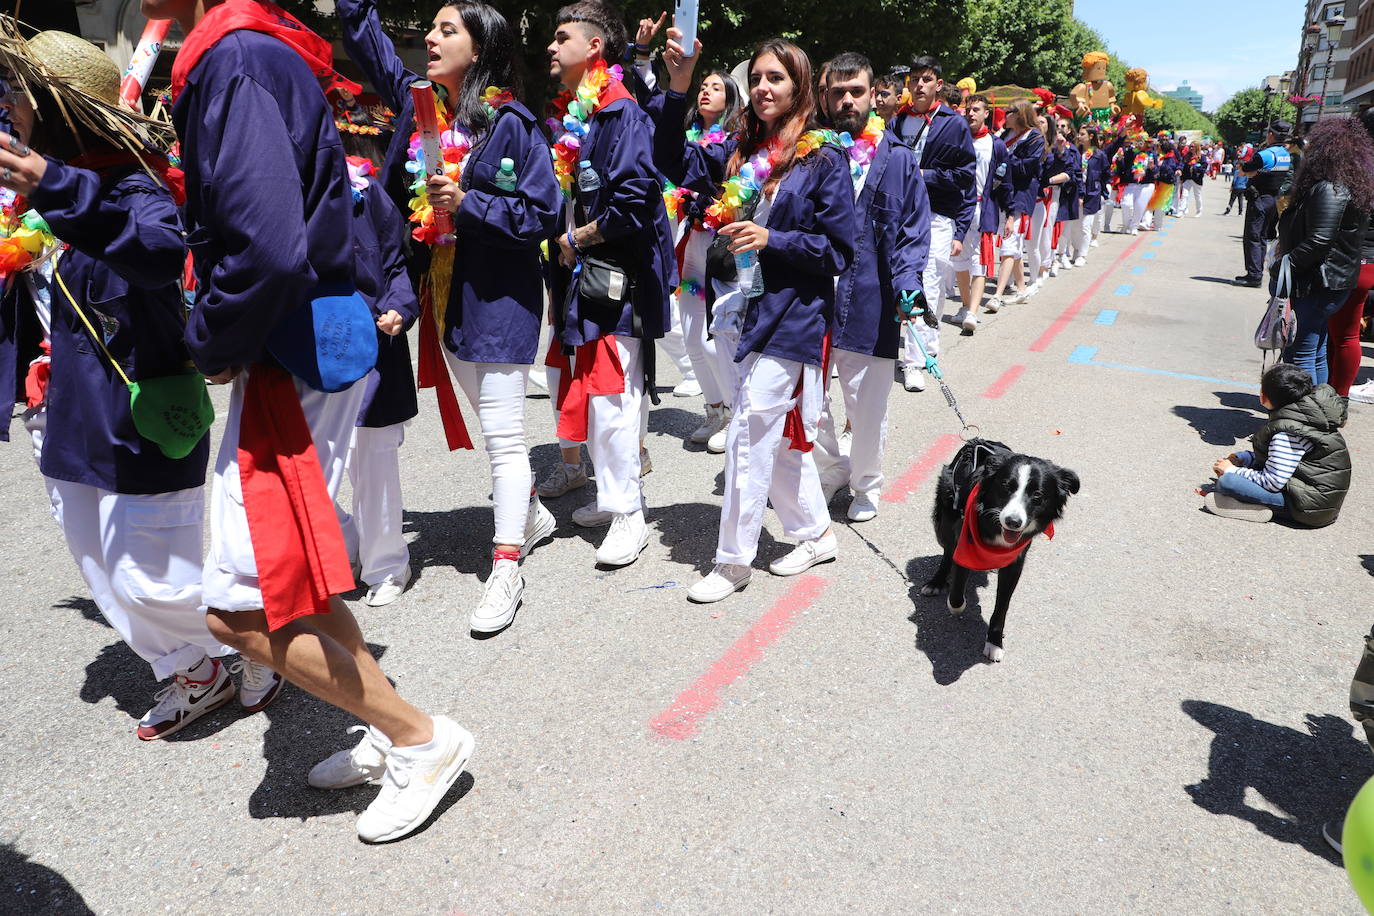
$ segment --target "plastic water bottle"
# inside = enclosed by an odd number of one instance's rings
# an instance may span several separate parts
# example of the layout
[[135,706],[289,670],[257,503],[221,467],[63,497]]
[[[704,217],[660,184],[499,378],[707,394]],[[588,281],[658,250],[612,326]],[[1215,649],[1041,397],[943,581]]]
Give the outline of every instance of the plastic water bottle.
[[755,251],[736,253],[734,257],[741,288],[746,290],[746,298],[753,299],[763,294],[763,281],[761,269]]
[[507,157],[501,159],[499,171],[494,179],[494,184],[503,191],[513,192],[516,188],[517,182],[513,159]]
[[591,192],[600,189],[602,185],[599,176],[591,166],[591,161],[584,160],[579,163],[580,172],[578,181],[580,190],[584,192]]

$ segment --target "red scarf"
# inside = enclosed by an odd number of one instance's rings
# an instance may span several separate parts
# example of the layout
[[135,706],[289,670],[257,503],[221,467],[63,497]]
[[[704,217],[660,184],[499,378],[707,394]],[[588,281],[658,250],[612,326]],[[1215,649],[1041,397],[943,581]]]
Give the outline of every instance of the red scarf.
[[362,94],[362,87],[346,79],[333,70],[332,44],[310,30],[292,15],[268,0],[226,0],[208,11],[183,42],[173,65],[171,90],[173,99],[179,97],[189,75],[202,56],[223,38],[234,31],[248,30],[271,35],[295,50],[314,73],[324,91],[337,87],[346,89],[354,95]]
[[976,140],[988,135],[992,131],[985,125],[979,131],[972,133],[972,139]]
[[[953,557],[955,563],[966,569],[980,571],[1000,570],[1011,564],[1028,548],[1031,539],[1022,540],[1009,547],[988,544],[982,541],[978,529],[976,507],[980,484],[975,484],[971,489],[965,506],[963,523]],[[1043,532],[1047,538],[1054,539],[1054,526],[1051,522]]]
[[172,167],[164,156],[149,150],[138,155],[124,150],[101,150],[80,155],[68,161],[71,166],[98,172],[103,172],[120,166],[129,165],[148,169],[158,176],[172,194],[177,206],[185,204],[185,178],[182,169]]

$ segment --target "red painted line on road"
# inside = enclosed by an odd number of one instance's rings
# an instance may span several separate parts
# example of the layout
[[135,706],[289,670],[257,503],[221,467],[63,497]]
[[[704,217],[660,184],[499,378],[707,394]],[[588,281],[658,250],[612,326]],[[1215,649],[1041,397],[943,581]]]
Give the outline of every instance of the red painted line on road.
[[993,399],[999,399],[1017,382],[1027,367],[1023,365],[1013,365],[1007,370],[990,386],[980,395],[984,398]]
[[679,741],[694,737],[701,720],[721,703],[721,692],[743,676],[755,662],[795,624],[800,613],[811,605],[829,585],[827,580],[815,575],[804,575],[700,677],[677,697],[673,704],[651,721],[649,729],[663,737]]
[[1146,236],[1141,236],[1119,255],[1085,291],[1070,304],[1050,326],[1029,348],[1031,352],[1044,352],[1053,341],[1076,316],[1102,285],[1110,274],[1124,261],[1131,256],[1140,245],[1146,240]]
[[944,434],[935,440],[933,444],[882,494],[881,499],[886,502],[901,503],[905,502],[927,477],[957,450],[962,440],[958,434]]

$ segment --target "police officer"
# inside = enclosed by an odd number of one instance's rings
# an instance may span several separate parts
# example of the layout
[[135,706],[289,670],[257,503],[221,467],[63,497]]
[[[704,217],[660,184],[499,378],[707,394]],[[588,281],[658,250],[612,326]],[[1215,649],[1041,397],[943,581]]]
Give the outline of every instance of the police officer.
[[1265,241],[1275,237],[1277,221],[1277,197],[1290,175],[1293,165],[1290,153],[1282,142],[1292,129],[1290,123],[1279,120],[1268,124],[1263,147],[1238,165],[1240,172],[1249,178],[1249,184],[1246,193],[1250,205],[1245,214],[1243,245],[1245,273],[1235,278],[1236,285],[1257,287],[1261,285],[1264,262]]

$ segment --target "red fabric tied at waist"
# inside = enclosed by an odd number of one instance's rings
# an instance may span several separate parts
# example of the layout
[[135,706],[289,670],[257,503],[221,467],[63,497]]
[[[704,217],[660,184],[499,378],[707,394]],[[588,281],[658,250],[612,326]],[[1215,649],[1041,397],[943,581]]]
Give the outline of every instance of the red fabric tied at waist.
[[254,364],[245,387],[237,455],[244,504],[268,628],[275,631],[298,617],[330,612],[330,597],[355,588],[341,529],[293,379],[284,369]]
[[[964,510],[963,522],[953,557],[955,563],[968,570],[986,571],[999,570],[1011,564],[1029,547],[1030,539],[1020,541],[1009,547],[988,544],[982,541],[978,531],[976,509],[980,484],[975,484],[971,489]],[[1043,532],[1047,538],[1054,539],[1054,526],[1051,522]]]
[[997,233],[983,232],[980,238],[979,257],[980,263],[986,271],[986,276],[992,276],[995,268],[995,257]]
[[556,435],[561,439],[574,442],[586,442],[588,437],[590,397],[622,394],[626,391],[624,371],[614,334],[577,346],[571,374],[564,368],[560,382],[558,397],[559,420]]
[[1054,225],[1052,236],[1052,249],[1057,251],[1061,236],[1064,224],[1062,221],[1056,221]]
[[1024,238],[1029,239],[1031,227],[1031,218],[1030,214],[1022,214],[1020,218],[1019,231]]
[[441,420],[449,450],[467,449],[472,450],[474,446],[463,419],[441,347],[437,325],[431,307],[426,303],[421,307],[419,348],[417,368],[417,388],[435,388]]
[[45,341],[40,343],[43,354],[30,362],[25,378],[25,396],[26,406],[31,409],[39,406],[44,402],[46,395],[46,389],[51,379],[51,344]]
[[[785,418],[783,436],[789,440],[789,449],[809,453],[813,448],[813,442],[806,440],[802,403],[803,392],[806,373],[804,366],[799,375],[793,394],[797,402],[788,412]],[[828,385],[831,351],[831,335],[827,332],[822,341],[821,385]]]

